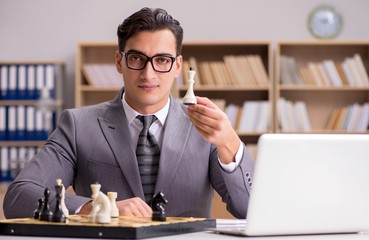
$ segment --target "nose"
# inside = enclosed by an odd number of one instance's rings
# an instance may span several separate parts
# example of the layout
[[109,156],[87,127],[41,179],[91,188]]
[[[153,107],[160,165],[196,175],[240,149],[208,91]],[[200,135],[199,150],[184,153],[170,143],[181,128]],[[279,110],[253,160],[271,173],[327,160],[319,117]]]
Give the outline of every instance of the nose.
[[148,61],[144,69],[141,70],[141,77],[144,78],[151,78],[152,75],[155,74],[155,70],[153,69],[152,62],[150,61]]

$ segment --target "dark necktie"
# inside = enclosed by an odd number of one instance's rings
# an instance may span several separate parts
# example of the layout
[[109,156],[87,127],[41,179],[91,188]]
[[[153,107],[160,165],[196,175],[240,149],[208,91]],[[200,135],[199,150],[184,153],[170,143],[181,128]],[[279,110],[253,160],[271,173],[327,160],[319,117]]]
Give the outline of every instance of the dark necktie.
[[143,128],[139,135],[136,153],[140,175],[144,194],[146,203],[150,204],[154,194],[154,190],[156,182],[157,175],[160,155],[160,151],[159,146],[153,134],[149,130],[151,124],[157,120],[156,115],[148,115],[144,116],[138,115],[137,117],[143,124]]

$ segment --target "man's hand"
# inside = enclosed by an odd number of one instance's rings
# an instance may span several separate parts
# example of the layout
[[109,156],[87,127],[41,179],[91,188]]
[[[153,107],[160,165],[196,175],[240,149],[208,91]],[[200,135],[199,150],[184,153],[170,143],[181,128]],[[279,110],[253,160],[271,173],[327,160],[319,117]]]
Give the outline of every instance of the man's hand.
[[[130,216],[147,217],[151,217],[152,215],[152,210],[150,206],[140,198],[136,197],[128,199],[125,200],[117,201],[116,204],[119,210],[119,215],[122,216]],[[84,214],[88,215],[91,212],[92,208],[92,201],[83,205],[81,209],[78,214]]]
[[236,132],[233,128],[227,116],[223,111],[207,98],[201,97],[196,97],[197,101],[197,105],[190,105],[188,108],[188,112],[190,119],[199,133],[204,137],[204,139],[217,146],[219,158],[223,163],[227,164],[234,161],[235,156],[241,143],[241,141],[238,136]]

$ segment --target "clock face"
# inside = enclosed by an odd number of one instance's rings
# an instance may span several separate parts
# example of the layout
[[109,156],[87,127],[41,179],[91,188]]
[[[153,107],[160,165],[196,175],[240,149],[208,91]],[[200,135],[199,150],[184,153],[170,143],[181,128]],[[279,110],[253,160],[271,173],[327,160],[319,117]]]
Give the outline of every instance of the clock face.
[[343,19],[339,12],[332,7],[328,6],[319,6],[313,10],[308,19],[308,26],[310,31],[315,37],[324,39],[325,38],[327,39],[336,37],[341,31],[343,23]]

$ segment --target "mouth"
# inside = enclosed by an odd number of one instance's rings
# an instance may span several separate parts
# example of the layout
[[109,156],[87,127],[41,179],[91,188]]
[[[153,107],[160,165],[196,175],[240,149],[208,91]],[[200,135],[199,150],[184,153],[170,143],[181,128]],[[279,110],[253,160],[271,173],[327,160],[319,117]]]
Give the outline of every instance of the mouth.
[[152,91],[159,87],[159,85],[139,85],[138,87],[146,91]]

